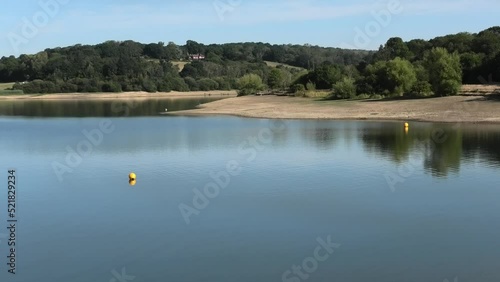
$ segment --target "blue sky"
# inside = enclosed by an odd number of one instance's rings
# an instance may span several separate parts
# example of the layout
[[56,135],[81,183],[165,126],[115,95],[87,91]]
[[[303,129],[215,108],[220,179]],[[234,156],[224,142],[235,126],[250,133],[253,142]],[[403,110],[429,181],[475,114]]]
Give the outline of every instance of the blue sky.
[[56,0],[25,0],[20,1],[3,1],[0,13],[0,56],[36,53],[46,48],[79,44],[94,44],[109,40],[134,40],[146,43],[163,41],[183,44],[189,39],[204,43],[250,42],[266,42],[280,44],[309,44],[334,47],[366,49],[376,49],[391,37],[398,36],[406,40],[418,38],[429,39],[438,36],[465,31],[474,33],[499,24],[500,0],[378,0],[374,1],[350,0],[186,0],[163,1],[159,0],[102,0],[98,1]]

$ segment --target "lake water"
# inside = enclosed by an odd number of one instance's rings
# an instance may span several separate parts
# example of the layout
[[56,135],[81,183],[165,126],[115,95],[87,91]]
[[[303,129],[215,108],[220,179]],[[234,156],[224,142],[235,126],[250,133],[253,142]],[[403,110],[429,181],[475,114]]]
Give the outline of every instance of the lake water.
[[0,101],[0,116],[54,117],[112,117],[135,116],[156,116],[167,108],[169,112],[181,110],[192,109],[201,104],[223,99],[223,96],[213,96],[209,97],[172,99],[159,98],[155,99],[133,99],[123,100],[119,99],[111,100],[107,99],[91,100],[82,100],[72,99],[53,101],[55,100],[22,100]]
[[[500,129],[498,125],[468,125],[411,123],[407,133],[400,122],[312,121],[291,120],[281,121],[227,117],[117,116],[97,113],[97,118],[60,118],[0,117],[0,166],[3,182],[0,200],[0,281],[47,282],[129,281],[142,282],[165,281],[197,282],[272,281],[476,281],[500,281]],[[16,275],[7,274],[7,181],[8,169],[17,169]],[[135,187],[128,182],[129,171],[138,174]]]

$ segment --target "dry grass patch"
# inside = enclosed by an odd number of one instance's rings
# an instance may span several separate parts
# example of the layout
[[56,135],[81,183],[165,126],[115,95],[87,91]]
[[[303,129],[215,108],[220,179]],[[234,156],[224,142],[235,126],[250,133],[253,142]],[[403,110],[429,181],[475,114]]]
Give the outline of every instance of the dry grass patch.
[[268,65],[267,66],[275,68],[281,65],[285,66],[283,67],[299,70],[305,70],[302,68],[293,66],[286,64],[276,62],[266,61],[264,62]]
[[13,87],[12,86],[16,83],[0,83],[0,90],[4,90],[8,89]]
[[173,65],[178,67],[179,68],[179,72],[180,72],[184,69],[185,65],[189,63],[188,61],[172,61],[172,63]]
[[324,98],[328,97],[331,93],[332,92],[328,90],[326,91],[314,90],[316,91],[306,91],[305,93],[305,97],[312,98]]
[[495,93],[500,91],[500,85],[490,84],[466,84],[468,85],[463,85],[459,93],[459,94],[464,95],[486,95]]

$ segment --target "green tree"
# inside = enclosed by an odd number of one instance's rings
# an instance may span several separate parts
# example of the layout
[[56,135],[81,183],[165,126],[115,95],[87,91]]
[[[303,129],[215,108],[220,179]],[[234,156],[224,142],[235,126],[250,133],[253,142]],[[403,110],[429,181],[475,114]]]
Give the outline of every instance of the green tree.
[[265,86],[260,76],[255,74],[247,74],[239,79],[238,82],[238,90],[239,88],[238,96],[251,95],[255,94],[260,91],[265,89]]
[[413,86],[411,89],[411,92],[408,94],[411,94],[411,96],[420,97],[426,97],[431,96],[432,92],[432,87],[428,81],[417,81]]
[[181,92],[190,91],[189,87],[182,78],[178,77],[168,77],[167,80],[168,85],[171,85],[171,89],[174,91],[179,91]]
[[412,61],[417,60],[422,60],[426,51],[430,49],[432,45],[431,43],[425,40],[421,39],[415,39],[408,42],[407,45],[411,54],[412,54]]
[[165,48],[165,58],[170,61],[177,60],[181,59],[183,54],[181,48],[178,46],[173,42],[169,42],[167,46]]
[[338,81],[342,79],[342,72],[339,66],[329,64],[324,64],[313,72],[313,77],[312,81],[316,84],[317,89],[331,89],[333,85]]
[[368,65],[365,70],[364,74],[364,78],[358,83],[358,87],[361,92],[375,94],[390,94],[389,91],[390,85],[387,74],[387,61],[377,61],[376,63]]
[[388,90],[392,93],[400,96],[409,91],[417,80],[415,71],[412,65],[409,61],[397,57],[386,64],[386,71],[389,84],[389,88]]
[[198,91],[200,90],[198,81],[192,77],[188,77],[190,76],[186,77],[185,76],[184,80],[188,87],[190,91]]
[[275,68],[271,70],[268,77],[268,86],[272,89],[277,89],[281,87],[282,87],[284,79],[284,75],[280,69]]
[[474,39],[474,35],[466,32],[456,34],[443,36],[441,37],[437,37],[429,41],[433,47],[441,47],[447,49],[449,53],[458,52],[459,54],[471,51],[472,43]]
[[462,81],[462,73],[459,54],[455,52],[451,54],[444,48],[437,47],[439,48],[434,48],[425,55],[425,62],[426,68],[429,74],[429,81],[432,86],[433,91],[436,95],[445,96],[458,94]]
[[164,59],[166,54],[165,49],[164,43],[162,42],[160,42],[156,44],[154,43],[149,44],[144,47],[144,55],[145,55],[151,58],[160,59]]
[[186,48],[188,53],[191,54],[196,54],[203,53],[204,51],[204,45],[192,40],[188,40],[186,43]]
[[306,89],[304,85],[302,84],[293,84],[291,88],[292,92],[297,96],[301,96],[301,97],[305,95],[306,93]]
[[307,89],[305,90],[311,91],[315,91],[317,88],[315,83],[311,81],[308,81],[306,84],[305,88]]
[[331,97],[347,99],[350,98],[354,98],[356,95],[356,89],[355,80],[352,78],[348,77],[344,77],[343,79],[335,83],[333,87],[333,92],[331,96]]
[[481,53],[466,52],[466,53],[460,54],[460,60],[463,74],[462,79],[462,83],[472,84],[476,84],[481,82],[477,80],[481,71],[484,71],[484,61],[485,55]]
[[495,28],[491,28],[481,32],[474,38],[473,43],[473,50],[477,53],[484,53],[487,57],[491,58],[495,56],[500,52],[500,31],[496,31]]
[[429,80],[429,74],[426,68],[425,67],[425,62],[421,60],[413,62],[413,67],[415,71],[416,75],[417,81],[424,81],[428,82]]
[[219,84],[215,81],[209,78],[203,78],[198,81],[199,87],[201,91],[206,91],[215,90],[219,88]]
[[382,47],[376,55],[374,60],[389,60],[394,59],[398,57],[405,59],[410,59],[412,55],[407,45],[401,38],[397,37],[393,37],[388,40],[386,44]]

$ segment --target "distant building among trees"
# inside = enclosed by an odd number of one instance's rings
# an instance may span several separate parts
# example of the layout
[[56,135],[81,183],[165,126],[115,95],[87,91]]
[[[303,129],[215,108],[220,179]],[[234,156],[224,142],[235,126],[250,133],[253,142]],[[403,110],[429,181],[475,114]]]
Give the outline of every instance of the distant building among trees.
[[204,60],[205,58],[205,56],[201,54],[189,54],[190,61],[191,60]]

